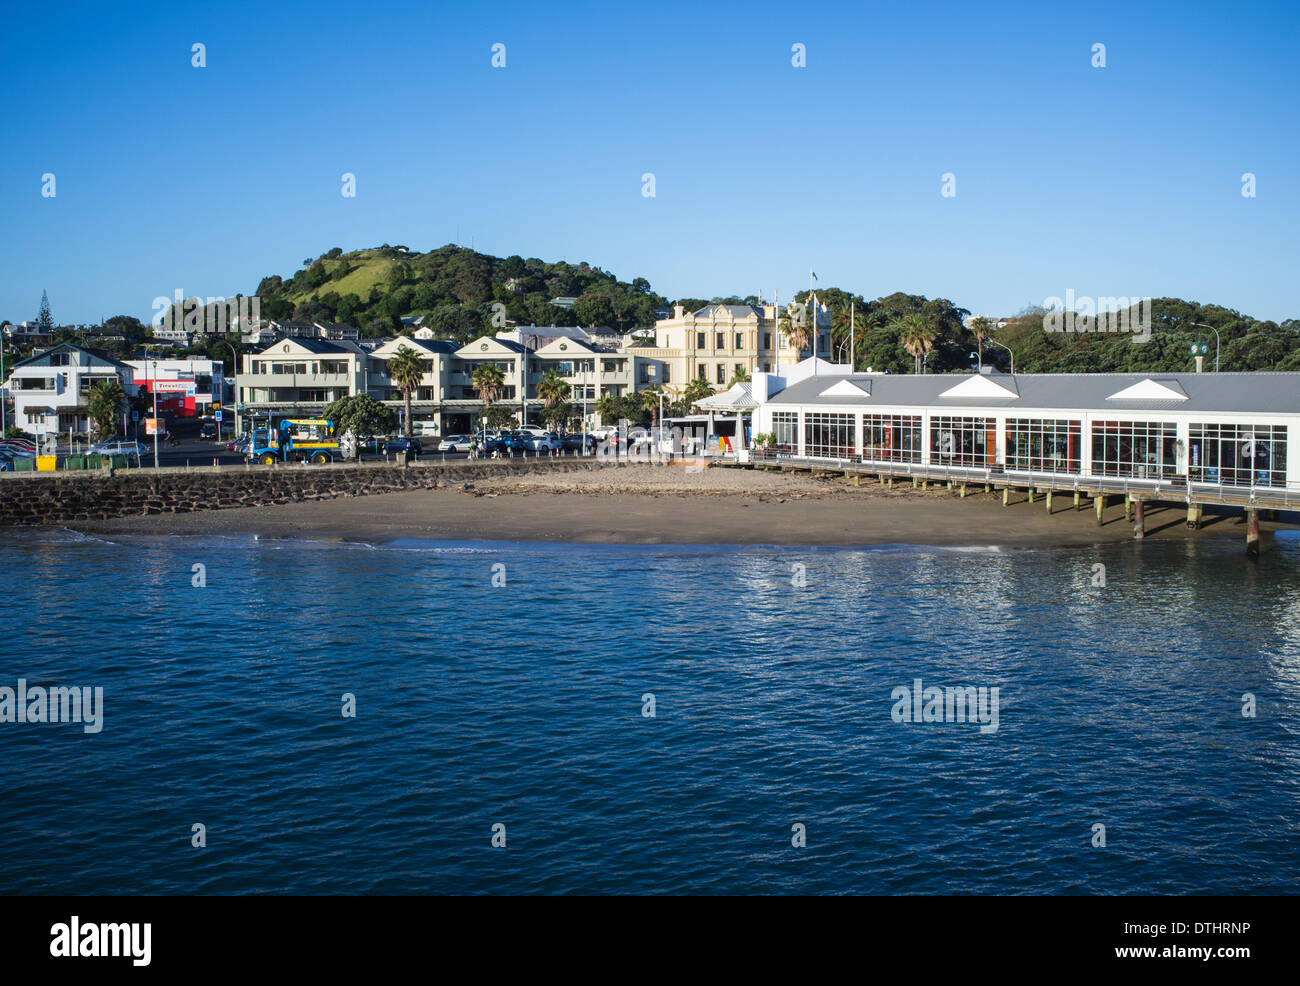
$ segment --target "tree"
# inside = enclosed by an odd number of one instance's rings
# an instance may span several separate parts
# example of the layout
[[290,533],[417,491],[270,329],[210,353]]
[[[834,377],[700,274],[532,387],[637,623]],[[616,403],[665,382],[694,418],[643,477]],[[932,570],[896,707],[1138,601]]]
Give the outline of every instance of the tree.
[[616,418],[618,410],[618,404],[617,400],[608,394],[603,394],[596,401],[594,405],[594,409],[599,419],[601,424],[607,424],[611,418]]
[[750,377],[748,371],[743,367],[739,367],[733,374],[728,384],[729,388],[737,383],[750,381]]
[[786,309],[779,322],[779,328],[785,335],[798,358],[809,345],[811,341],[811,334],[808,322],[808,316],[805,306],[792,302]]
[[900,340],[904,348],[915,359],[915,371],[918,375],[921,371],[921,357],[930,353],[935,341],[935,333],[925,316],[918,313],[912,313],[902,318]]
[[571,392],[571,387],[559,374],[556,370],[550,369],[541,377],[536,386],[537,395],[544,400],[546,408],[548,409],[567,400]]
[[393,382],[402,393],[405,409],[404,434],[407,439],[412,438],[412,396],[418,389],[425,372],[424,362],[418,351],[402,344],[393,356],[388,359],[388,373]]
[[982,366],[982,349],[984,341],[990,337],[991,333],[989,320],[985,316],[981,316],[974,319],[971,324],[971,330],[976,339],[979,364]]
[[370,395],[365,393],[342,397],[326,406],[323,417],[335,423],[336,434],[343,435],[350,434],[360,442],[374,435],[389,433],[395,424],[395,415],[391,409]]
[[684,401],[688,410],[697,402],[713,395],[715,391],[713,386],[704,378],[696,377],[687,384],[684,390]]
[[649,412],[652,426],[657,423],[659,408],[659,402],[663,394],[660,388],[656,387],[638,392],[638,398],[642,409]]
[[43,290],[40,306],[36,320],[36,330],[42,334],[52,334],[54,329],[54,323],[51,313],[48,300],[47,293]]
[[87,405],[88,415],[92,419],[97,437],[102,441],[115,434],[126,399],[125,391],[117,380],[105,380],[93,387],[90,392]]
[[567,423],[577,415],[578,411],[573,404],[562,400],[554,403],[548,403],[543,409],[542,418],[552,430],[567,430]]
[[504,386],[505,375],[501,368],[494,363],[482,363],[475,367],[472,376],[472,386],[485,406],[485,417],[491,413],[492,406],[500,395]]
[[484,416],[484,421],[487,427],[496,430],[511,428],[517,423],[515,413],[505,406],[496,405],[488,408]]

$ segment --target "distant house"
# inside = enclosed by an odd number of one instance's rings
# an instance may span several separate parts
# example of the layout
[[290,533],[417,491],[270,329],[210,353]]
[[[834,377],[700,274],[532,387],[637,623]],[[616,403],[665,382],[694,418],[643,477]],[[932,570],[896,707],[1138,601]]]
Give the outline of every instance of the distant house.
[[358,341],[360,337],[359,329],[347,323],[317,322],[313,326],[317,331],[316,337],[333,341]]
[[139,391],[133,368],[128,364],[99,351],[64,343],[15,364],[5,387],[13,403],[16,426],[41,439],[69,433],[88,436],[91,428],[87,408],[91,389],[101,382],[117,380],[129,397]]
[[551,300],[551,304],[565,309],[570,310],[575,302],[578,300],[577,297],[569,297],[558,297]]
[[16,325],[6,325],[4,331],[6,338],[17,344],[33,345],[38,344],[47,344],[52,341],[53,335],[47,332],[41,332],[34,321],[24,321]]

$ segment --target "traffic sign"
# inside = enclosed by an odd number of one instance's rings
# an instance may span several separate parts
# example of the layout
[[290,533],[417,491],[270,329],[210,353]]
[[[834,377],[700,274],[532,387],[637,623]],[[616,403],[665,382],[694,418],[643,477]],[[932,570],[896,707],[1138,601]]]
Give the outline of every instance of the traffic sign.
[[139,410],[132,410],[131,415],[132,421],[139,421]]
[[223,419],[223,412],[220,410],[216,410],[214,414],[215,421],[220,423]]

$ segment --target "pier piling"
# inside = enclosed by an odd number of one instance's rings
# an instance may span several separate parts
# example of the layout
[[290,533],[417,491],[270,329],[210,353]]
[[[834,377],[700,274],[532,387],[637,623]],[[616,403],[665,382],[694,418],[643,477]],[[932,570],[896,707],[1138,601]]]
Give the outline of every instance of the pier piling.
[[1125,508],[1125,518],[1126,522],[1132,520],[1132,515],[1133,501],[1130,495],[1125,494],[1124,506]]
[[1245,512],[1247,525],[1246,542],[1247,556],[1253,558],[1259,555],[1259,537],[1260,533],[1259,522],[1259,515],[1260,511],[1256,508],[1247,508]]
[[1187,503],[1187,529],[1196,530],[1200,528],[1203,508],[1200,504]]
[[1046,510],[1049,515],[1052,513],[1053,490],[1049,488],[1045,493]]
[[1133,535],[1135,539],[1144,539],[1144,501],[1140,499],[1128,501],[1132,504],[1133,528]]
[[1009,505],[1009,486],[1004,486],[1003,491],[1002,501],[1002,505],[1005,507]]
[[1103,514],[1105,506],[1105,502],[1106,498],[1104,494],[1098,494],[1093,499],[1096,515],[1096,526],[1103,526]]

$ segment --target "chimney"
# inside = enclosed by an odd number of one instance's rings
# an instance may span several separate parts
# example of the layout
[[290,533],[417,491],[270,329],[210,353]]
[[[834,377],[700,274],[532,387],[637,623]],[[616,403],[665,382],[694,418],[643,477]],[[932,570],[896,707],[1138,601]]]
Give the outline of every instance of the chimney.
[[674,318],[679,319],[684,317],[685,310],[683,306],[679,304],[674,304]]
[[1205,357],[1201,355],[1197,355],[1195,358],[1196,369],[1195,372],[1199,373],[1203,372],[1203,363]]

